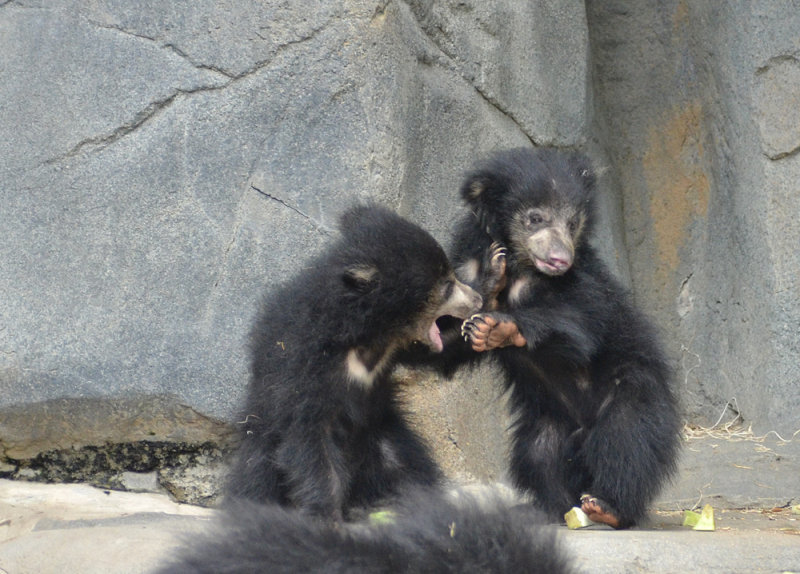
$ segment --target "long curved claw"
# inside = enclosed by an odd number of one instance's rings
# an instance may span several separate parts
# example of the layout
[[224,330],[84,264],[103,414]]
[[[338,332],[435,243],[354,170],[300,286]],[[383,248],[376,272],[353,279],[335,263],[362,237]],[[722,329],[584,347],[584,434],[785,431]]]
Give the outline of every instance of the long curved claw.
[[477,323],[480,322],[485,324],[484,316],[480,313],[473,315],[467,319],[463,321],[461,328],[461,334],[465,341],[470,342],[470,340],[475,331],[479,328]]
[[498,242],[493,242],[490,247],[490,261],[494,262],[502,258],[507,258],[507,248],[502,244]]

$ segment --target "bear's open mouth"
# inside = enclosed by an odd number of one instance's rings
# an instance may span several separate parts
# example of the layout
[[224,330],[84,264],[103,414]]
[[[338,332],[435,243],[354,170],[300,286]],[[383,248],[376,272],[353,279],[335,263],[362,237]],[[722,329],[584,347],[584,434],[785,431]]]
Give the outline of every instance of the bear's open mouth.
[[417,344],[421,344],[427,347],[433,352],[439,353],[443,351],[445,346],[448,346],[461,339],[460,330],[462,319],[449,314],[445,314],[438,317],[429,324],[423,324],[419,326],[413,341]]

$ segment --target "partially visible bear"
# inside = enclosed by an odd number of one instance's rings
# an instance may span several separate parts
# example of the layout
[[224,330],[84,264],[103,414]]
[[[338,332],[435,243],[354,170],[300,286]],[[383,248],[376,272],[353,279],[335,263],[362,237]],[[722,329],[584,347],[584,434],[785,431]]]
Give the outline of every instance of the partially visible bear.
[[481,298],[474,290],[458,281],[442,248],[427,232],[388,210],[377,206],[360,206],[347,211],[340,220],[341,236],[320,256],[308,264],[266,300],[251,334],[251,378],[243,416],[243,440],[229,479],[228,494],[233,499],[243,498],[263,502],[272,501],[336,520],[344,519],[350,507],[370,505],[408,483],[435,485],[441,474],[421,438],[409,427],[401,409],[391,372],[397,352],[415,342],[441,352],[442,343],[436,319],[443,315],[465,318],[481,306]]
[[468,175],[461,192],[471,211],[459,226],[452,259],[463,281],[474,286],[501,285],[495,300],[487,309],[464,323],[463,334],[475,352],[493,351],[505,371],[514,416],[510,470],[515,486],[534,495],[536,503],[550,515],[559,519],[572,507],[580,504],[591,519],[619,528],[629,527],[645,516],[646,508],[675,469],[679,446],[679,417],[668,366],[653,328],[608,271],[588,242],[594,218],[595,176],[586,158],[580,154],[548,149],[515,149],[499,153]]
[[176,558],[159,570],[158,574],[251,574],[257,572],[275,574],[315,573],[358,574],[439,573],[480,574],[565,574],[575,571],[560,546],[555,530],[544,527],[535,513],[512,509],[499,497],[477,498],[462,493],[453,501],[439,492],[415,491],[402,493],[402,503],[383,515],[380,522],[334,524],[275,504],[265,505],[240,503],[226,509],[222,521],[214,525],[213,531],[195,538],[191,544],[178,551]]

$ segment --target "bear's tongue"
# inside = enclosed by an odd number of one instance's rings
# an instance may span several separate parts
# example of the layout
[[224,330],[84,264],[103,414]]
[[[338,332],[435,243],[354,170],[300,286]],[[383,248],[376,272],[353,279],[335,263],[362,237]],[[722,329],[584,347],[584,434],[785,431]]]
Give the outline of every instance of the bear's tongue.
[[443,343],[441,337],[440,331],[435,321],[433,321],[429,329],[428,334],[429,339],[432,343],[433,347],[437,352],[441,352],[443,349]]

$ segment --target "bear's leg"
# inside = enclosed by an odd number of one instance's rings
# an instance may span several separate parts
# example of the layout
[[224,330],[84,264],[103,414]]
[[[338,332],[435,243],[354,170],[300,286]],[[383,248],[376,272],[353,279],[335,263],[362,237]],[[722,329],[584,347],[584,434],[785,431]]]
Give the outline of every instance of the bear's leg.
[[581,501],[585,511],[592,520],[605,523],[617,528],[626,528],[633,525],[645,515],[648,506],[669,474],[674,463],[674,449],[661,446],[673,442],[671,425],[663,425],[659,419],[659,414],[645,404],[634,403],[634,399],[620,393],[591,430],[582,448],[581,458],[592,478]]
[[517,487],[534,495],[536,505],[549,515],[551,519],[557,521],[563,520],[563,515],[574,505],[573,496],[567,486],[570,467],[565,450],[570,434],[565,424],[545,414],[532,420],[519,419],[513,430],[510,472]]
[[277,466],[283,470],[287,486],[287,497],[293,505],[307,512],[339,521],[344,520],[345,502],[350,489],[352,476],[352,463],[333,438],[330,430],[318,429],[308,427],[303,430],[293,429],[294,433],[286,437],[276,452]]
[[279,470],[274,463],[275,442],[262,435],[247,435],[242,442],[234,464],[228,478],[227,491],[231,498],[245,498],[259,502],[275,502],[283,505],[287,502],[282,485],[283,481]]
[[370,506],[381,500],[396,494],[398,490],[409,484],[425,486],[434,486],[440,483],[442,474],[424,442],[408,425],[399,411],[393,407],[389,407],[380,426],[370,430],[362,460],[362,464],[354,480],[351,498],[355,505]]

